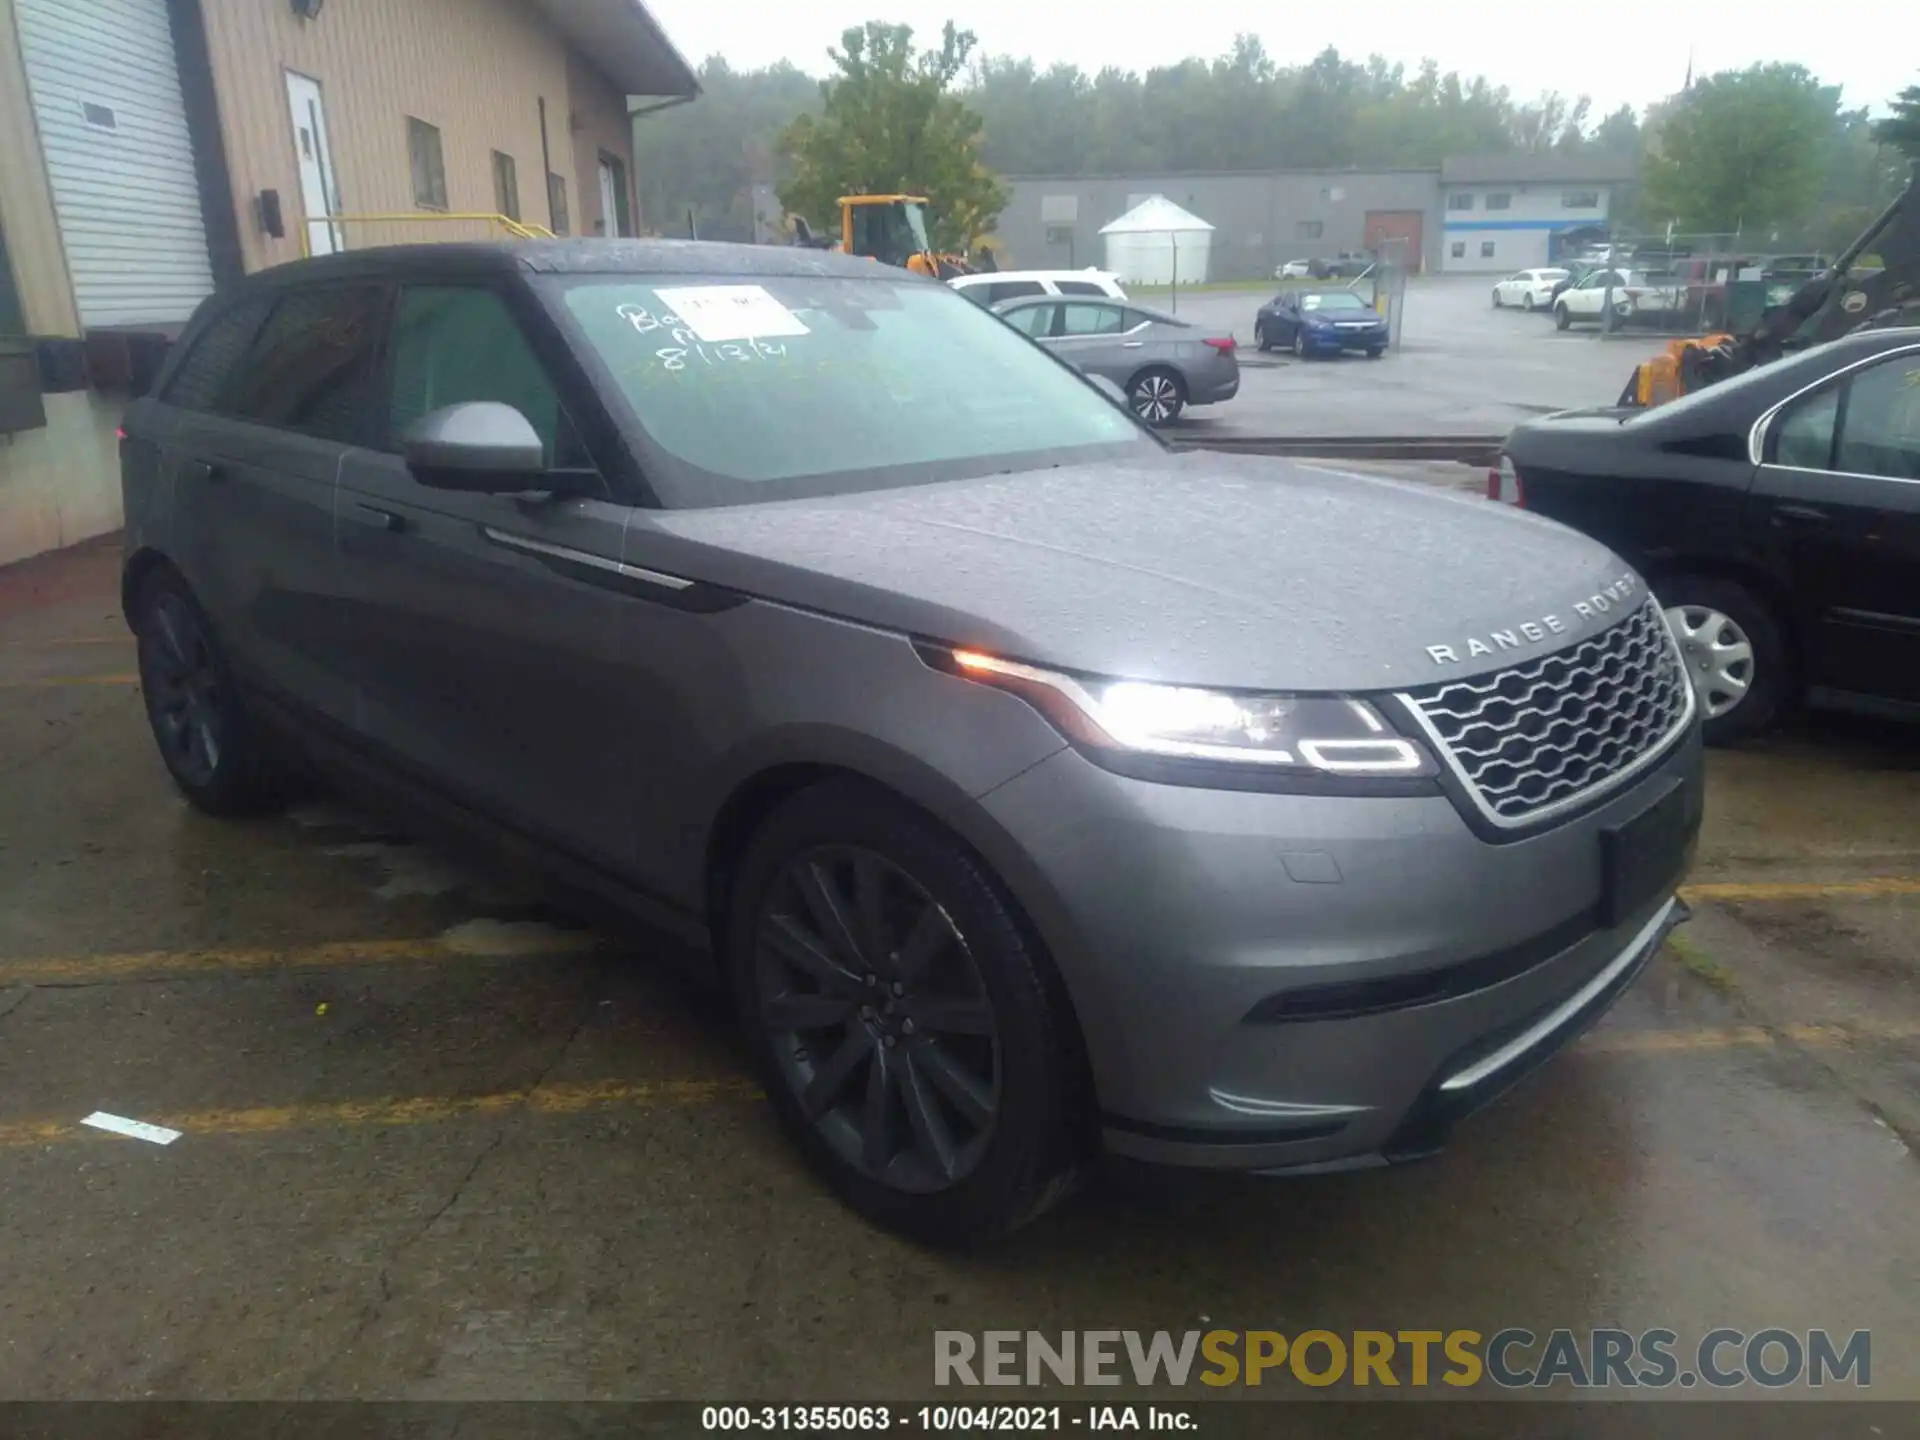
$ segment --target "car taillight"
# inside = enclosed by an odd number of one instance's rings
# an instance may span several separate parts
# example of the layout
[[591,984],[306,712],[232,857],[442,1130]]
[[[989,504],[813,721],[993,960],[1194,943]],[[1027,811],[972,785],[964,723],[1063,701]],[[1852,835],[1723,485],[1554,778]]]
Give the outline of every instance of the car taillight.
[[128,437],[128,433],[124,426],[116,427],[116,439],[122,442],[126,441]]
[[1496,466],[1488,470],[1486,495],[1488,499],[1524,508],[1524,490],[1520,476],[1510,459],[1503,455]]
[[1223,338],[1205,338],[1203,343],[1218,350],[1229,352],[1236,350],[1236,341],[1231,335]]

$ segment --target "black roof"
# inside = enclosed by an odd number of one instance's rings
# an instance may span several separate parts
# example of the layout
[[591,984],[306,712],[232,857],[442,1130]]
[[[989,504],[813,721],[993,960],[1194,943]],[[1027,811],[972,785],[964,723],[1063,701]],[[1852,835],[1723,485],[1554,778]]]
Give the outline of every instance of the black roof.
[[247,279],[247,284],[299,283],[325,278],[429,272],[443,276],[512,273],[701,274],[902,279],[915,277],[903,269],[881,266],[872,260],[812,248],[682,240],[576,238],[572,239],[457,242],[376,247],[291,262],[266,269]]

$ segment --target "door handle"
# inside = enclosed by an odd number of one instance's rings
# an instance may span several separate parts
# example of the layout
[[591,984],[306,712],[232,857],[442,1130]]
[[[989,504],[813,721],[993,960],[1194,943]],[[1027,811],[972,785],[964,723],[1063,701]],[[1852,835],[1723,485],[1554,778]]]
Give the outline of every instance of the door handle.
[[1828,512],[1815,507],[1788,503],[1775,506],[1773,519],[1776,526],[1785,527],[1811,528],[1829,523],[1831,518]]
[[356,508],[377,520],[385,530],[391,533],[404,533],[408,528],[408,521],[400,514],[361,502]]
[[1136,341],[1122,342],[1122,348],[1143,348],[1145,342]]

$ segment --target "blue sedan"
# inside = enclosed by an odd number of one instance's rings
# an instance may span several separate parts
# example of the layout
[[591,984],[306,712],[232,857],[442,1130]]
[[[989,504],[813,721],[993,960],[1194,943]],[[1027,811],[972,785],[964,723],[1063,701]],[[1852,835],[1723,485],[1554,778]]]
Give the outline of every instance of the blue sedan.
[[1362,351],[1375,360],[1383,354],[1389,341],[1389,323],[1357,295],[1345,289],[1324,291],[1283,291],[1260,308],[1255,321],[1256,342],[1262,351],[1288,347],[1300,358],[1349,350]]

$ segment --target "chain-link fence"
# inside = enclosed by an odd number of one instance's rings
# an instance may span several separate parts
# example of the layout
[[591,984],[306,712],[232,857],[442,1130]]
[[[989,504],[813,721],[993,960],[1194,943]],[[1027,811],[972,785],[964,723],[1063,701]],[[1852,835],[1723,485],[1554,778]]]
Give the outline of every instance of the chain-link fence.
[[1576,272],[1575,284],[1592,283],[1579,275],[1584,270],[1599,277],[1604,298],[1598,318],[1603,332],[1631,330],[1678,335],[1710,334],[1749,327],[1766,305],[1777,303],[1830,262],[1830,257],[1809,252],[1795,253],[1759,246],[1740,234],[1616,233],[1608,243],[1563,261]]

